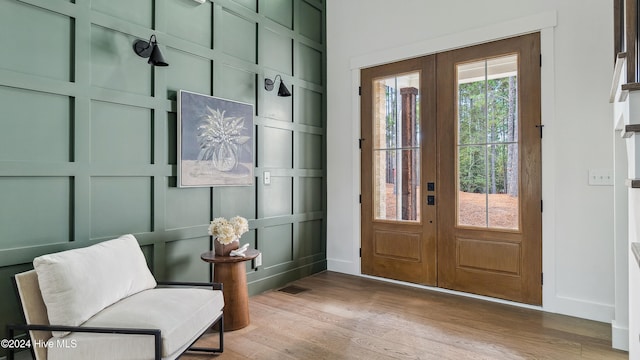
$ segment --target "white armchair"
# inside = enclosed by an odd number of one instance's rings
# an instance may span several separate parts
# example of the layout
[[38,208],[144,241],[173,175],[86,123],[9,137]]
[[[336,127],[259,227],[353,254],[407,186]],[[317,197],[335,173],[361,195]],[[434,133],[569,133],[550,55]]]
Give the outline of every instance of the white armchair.
[[[7,326],[7,335],[13,340],[17,331],[28,331],[30,335],[29,342],[23,340],[22,345],[30,345],[34,359],[64,360],[83,359],[157,359],[176,359],[187,350],[219,353],[223,351],[223,313],[224,301],[220,284],[203,283],[171,283],[179,287],[163,287],[158,285],[148,268],[140,247],[133,235],[127,235],[87,247],[42,256],[34,259],[34,269],[14,276],[26,324]],[[219,348],[197,348],[192,346],[201,336],[215,324],[219,324]],[[9,349],[9,360],[13,359],[15,349]]]

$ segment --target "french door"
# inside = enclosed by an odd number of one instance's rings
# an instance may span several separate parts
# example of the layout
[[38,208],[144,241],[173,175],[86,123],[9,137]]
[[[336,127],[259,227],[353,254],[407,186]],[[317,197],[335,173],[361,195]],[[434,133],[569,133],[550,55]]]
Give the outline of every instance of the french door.
[[362,70],[361,124],[362,138],[362,273],[452,289],[533,304],[541,304],[541,187],[539,34],[532,34]]
[[[430,56],[362,70],[362,110],[362,135],[362,165],[362,192],[362,273],[429,285],[436,285],[437,272],[435,191],[429,187],[436,182],[436,134],[435,79],[435,56]],[[423,200],[428,197],[434,201],[429,205]]]

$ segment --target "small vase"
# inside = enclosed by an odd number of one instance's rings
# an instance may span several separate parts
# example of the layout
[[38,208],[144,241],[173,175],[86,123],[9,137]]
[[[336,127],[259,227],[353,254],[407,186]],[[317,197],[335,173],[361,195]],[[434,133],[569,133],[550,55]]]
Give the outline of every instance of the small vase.
[[214,247],[215,255],[218,256],[229,256],[232,250],[238,249],[239,245],[239,241],[235,240],[228,244],[223,244],[219,242],[216,237],[214,241]]

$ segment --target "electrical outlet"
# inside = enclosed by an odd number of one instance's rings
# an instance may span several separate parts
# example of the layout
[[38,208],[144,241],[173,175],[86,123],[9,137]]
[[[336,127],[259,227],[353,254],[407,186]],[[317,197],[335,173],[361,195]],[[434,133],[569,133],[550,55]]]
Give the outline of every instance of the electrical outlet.
[[260,253],[254,260],[254,267],[257,267],[255,268],[262,266],[262,254]]
[[588,184],[594,186],[611,186],[614,184],[613,173],[612,169],[589,169],[589,175]]
[[265,171],[263,174],[263,181],[265,185],[269,185],[271,182],[271,176],[269,171]]

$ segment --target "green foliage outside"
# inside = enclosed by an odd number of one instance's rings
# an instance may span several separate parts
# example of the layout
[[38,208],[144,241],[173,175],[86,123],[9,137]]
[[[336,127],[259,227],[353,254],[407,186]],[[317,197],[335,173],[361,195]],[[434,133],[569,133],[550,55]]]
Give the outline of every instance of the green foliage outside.
[[516,92],[517,81],[515,76],[468,83],[459,84],[458,113],[458,156],[459,182],[460,190],[465,192],[498,194],[507,193],[513,196],[517,196],[517,168],[518,151],[517,142],[518,138]]

